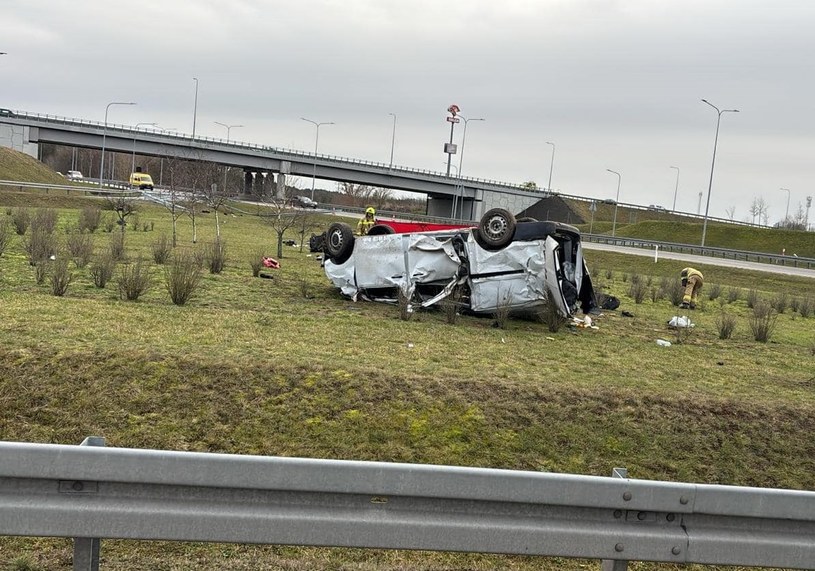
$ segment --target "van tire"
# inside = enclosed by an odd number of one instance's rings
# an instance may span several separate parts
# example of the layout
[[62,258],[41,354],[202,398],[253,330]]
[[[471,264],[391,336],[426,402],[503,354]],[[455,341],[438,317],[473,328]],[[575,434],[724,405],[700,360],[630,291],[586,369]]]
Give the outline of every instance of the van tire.
[[394,234],[395,232],[393,228],[385,224],[376,224],[371,227],[366,235],[385,235]]
[[514,215],[506,209],[500,208],[493,208],[486,213],[481,218],[474,234],[476,242],[483,248],[487,250],[497,250],[506,247],[513,239],[516,227],[516,221]]
[[329,227],[326,233],[325,246],[325,252],[334,264],[341,264],[348,260],[353,250],[354,240],[353,231],[349,225],[341,222],[334,222]]

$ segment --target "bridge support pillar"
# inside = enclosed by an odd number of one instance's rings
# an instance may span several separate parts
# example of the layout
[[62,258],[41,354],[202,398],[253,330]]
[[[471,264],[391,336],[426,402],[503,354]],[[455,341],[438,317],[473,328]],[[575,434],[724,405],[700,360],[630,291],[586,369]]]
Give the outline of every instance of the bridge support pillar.
[[253,175],[252,171],[244,170],[244,179],[243,194],[247,196],[252,196],[253,180]]
[[286,183],[286,174],[280,172],[277,176],[275,197],[282,200],[285,199]]
[[252,193],[254,196],[259,198],[264,196],[264,177],[262,172],[254,172],[253,175],[254,177],[252,189]]

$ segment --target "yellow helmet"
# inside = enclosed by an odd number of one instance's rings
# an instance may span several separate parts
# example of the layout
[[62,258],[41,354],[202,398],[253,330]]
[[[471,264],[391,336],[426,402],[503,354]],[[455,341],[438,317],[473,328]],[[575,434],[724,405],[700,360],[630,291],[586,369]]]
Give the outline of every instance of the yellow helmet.
[[375,215],[375,209],[372,207],[368,207],[365,212],[367,214]]

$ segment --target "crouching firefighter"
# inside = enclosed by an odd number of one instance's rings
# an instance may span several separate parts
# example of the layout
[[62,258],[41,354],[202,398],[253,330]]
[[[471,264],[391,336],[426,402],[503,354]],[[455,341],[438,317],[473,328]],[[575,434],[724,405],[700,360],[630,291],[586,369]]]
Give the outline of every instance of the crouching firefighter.
[[699,271],[688,266],[681,271],[681,281],[684,291],[683,300],[679,307],[685,309],[695,309],[698,299],[698,295],[703,285],[703,274]]

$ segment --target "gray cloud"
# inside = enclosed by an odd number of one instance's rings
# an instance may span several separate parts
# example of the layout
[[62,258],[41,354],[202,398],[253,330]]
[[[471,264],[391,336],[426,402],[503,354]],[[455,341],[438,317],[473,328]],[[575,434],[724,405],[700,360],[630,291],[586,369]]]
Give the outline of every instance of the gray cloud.
[[571,194],[604,197],[616,192],[616,179],[606,168],[622,173],[621,200],[671,205],[675,180],[673,165],[681,167],[679,208],[696,211],[699,191],[707,191],[717,114],[699,99],[742,112],[723,115],[710,213],[721,217],[731,205],[742,220],[754,195],[768,199],[774,220],[783,215],[787,195],[778,188],[791,188],[793,209],[813,192],[811,158],[815,149],[811,52],[815,5],[805,0],[760,1],[572,0],[451,0],[447,2],[370,0],[232,1],[85,1],[5,0],[0,29],[0,83],[0,106],[100,120],[107,102],[124,99],[138,101],[138,107],[114,109],[110,121],[130,124],[152,121],[189,132],[192,128],[193,76],[200,78],[197,132],[213,136],[226,135],[213,121],[246,125],[232,137],[282,147],[313,149],[314,129],[298,117],[337,123],[320,130],[320,152],[385,162],[389,159],[393,111],[397,116],[396,162],[414,167],[444,170],[443,143],[450,135],[444,112],[450,103],[460,104],[463,115],[487,120],[468,126],[464,175],[520,182],[529,179],[546,184],[552,141],[556,144],[553,186]]

